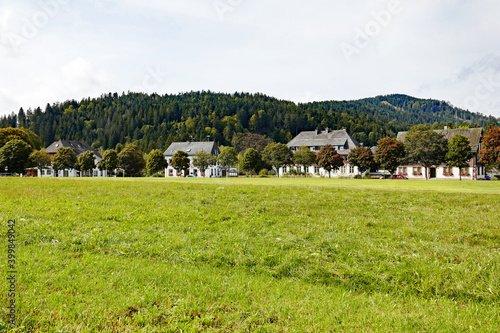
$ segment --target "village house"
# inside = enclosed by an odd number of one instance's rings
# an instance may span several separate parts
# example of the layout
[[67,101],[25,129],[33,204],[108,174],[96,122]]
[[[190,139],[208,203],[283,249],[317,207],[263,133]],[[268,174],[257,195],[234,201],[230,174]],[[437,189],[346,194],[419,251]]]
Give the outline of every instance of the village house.
[[[481,141],[483,132],[483,128],[469,128],[467,129],[454,129],[434,130],[438,133],[443,134],[449,142],[455,135],[461,135],[465,137],[469,140],[473,157],[469,162],[469,166],[460,169],[456,167],[450,167],[445,164],[428,168],[428,179],[459,179],[461,174],[463,179],[475,180],[480,179],[484,179],[486,175],[485,167],[478,161],[478,153],[481,148]],[[407,177],[410,179],[425,179],[425,167],[419,164],[415,164],[413,165],[406,165],[398,167],[397,174]],[[408,132],[398,132],[397,140],[404,143],[406,136]]]
[[164,155],[167,161],[168,165],[165,171],[165,177],[179,177],[183,175],[179,173],[172,167],[172,159],[174,154],[178,151],[183,151],[187,153],[190,161],[187,175],[198,177],[218,177],[223,176],[223,172],[220,166],[211,166],[206,170],[204,174],[197,168],[193,164],[193,159],[198,152],[204,151],[215,156],[219,156],[220,151],[215,142],[173,142],[164,153]]
[[[345,129],[341,130],[330,130],[327,128],[323,131],[316,130],[314,131],[305,131],[301,132],[287,144],[291,151],[293,152],[297,151],[300,147],[304,146],[308,147],[311,151],[318,153],[322,147],[328,144],[332,145],[335,150],[344,158],[344,166],[337,170],[330,173],[334,177],[344,177],[353,176],[358,174],[358,168],[354,166],[349,165],[347,158],[352,148],[360,147],[361,145],[357,140],[350,136]],[[303,166],[299,166],[299,171],[306,172],[315,176],[323,176],[328,177],[328,172],[322,168],[316,166],[312,166],[305,170]],[[280,169],[280,173],[283,174],[289,172],[293,167],[289,166]]]
[[[87,174],[85,176],[102,177],[106,177],[108,172],[104,170],[102,171],[97,168],[97,165],[102,158],[101,155],[85,142],[81,140],[79,141],[63,140],[59,140],[54,142],[49,146],[46,149],[51,159],[56,155],[58,149],[62,147],[71,148],[74,152],[77,158],[83,153],[87,151],[92,151],[95,156],[95,163],[96,167]],[[84,176],[83,172],[79,171],[75,169],[65,170],[59,170],[57,175],[51,167],[47,169],[42,169],[41,174],[38,170],[38,177],[77,177]]]

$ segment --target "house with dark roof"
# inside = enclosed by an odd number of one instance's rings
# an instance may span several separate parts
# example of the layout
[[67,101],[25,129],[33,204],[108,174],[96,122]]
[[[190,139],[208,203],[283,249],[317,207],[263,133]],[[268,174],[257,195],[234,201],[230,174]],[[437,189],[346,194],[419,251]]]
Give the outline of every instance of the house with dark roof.
[[[357,167],[350,166],[347,160],[347,157],[352,149],[362,145],[348,133],[345,129],[341,130],[330,130],[327,128],[323,131],[316,130],[314,131],[305,131],[301,132],[286,145],[294,152],[297,151],[300,147],[304,146],[308,147],[311,151],[319,152],[322,147],[328,144],[332,145],[337,152],[344,158],[344,166],[337,170],[332,172],[332,176],[337,177],[347,177],[356,175],[358,172]],[[308,170],[304,170],[304,166],[300,166],[300,171],[309,173],[316,176],[328,176],[328,173],[322,168],[315,166],[311,166]],[[280,170],[280,173],[285,173],[290,171],[292,167],[290,166]]]
[[[93,152],[95,156],[95,161],[96,168],[90,171],[90,173],[86,176],[101,177],[107,177],[107,171],[102,171],[97,168],[97,165],[102,158],[102,156],[89,145],[82,140],[77,141],[73,140],[58,140],[49,145],[46,149],[51,159],[57,154],[57,150],[62,147],[69,148],[73,150],[77,158],[83,153],[89,151]],[[50,168],[51,169],[43,169],[41,174],[37,175],[40,177],[78,177],[83,176],[81,172],[77,170],[73,169],[69,170],[60,170],[57,176],[54,170]]]
[[204,174],[193,165],[193,159],[198,152],[204,151],[215,156],[220,155],[220,150],[215,142],[173,142],[167,149],[164,154],[168,164],[167,168],[165,170],[165,177],[178,177],[182,176],[172,167],[172,159],[174,154],[178,151],[185,151],[188,155],[189,160],[190,158],[189,169],[187,175],[198,177],[217,177],[222,176],[222,171],[220,167],[216,165],[208,167]]
[[[483,128],[451,129],[446,128],[443,130],[435,130],[435,132],[442,134],[449,141],[456,135],[461,135],[465,137],[469,140],[471,149],[473,156],[469,162],[469,166],[464,168],[449,167],[448,165],[444,164],[438,166],[434,166],[428,169],[428,178],[433,179],[459,179],[462,173],[462,179],[476,180],[485,178],[486,173],[485,166],[479,162],[478,155],[481,145],[483,132]],[[406,165],[398,167],[397,173],[407,177],[410,179],[425,179],[425,168],[419,164],[413,165]],[[397,140],[404,143],[406,136],[408,132],[399,132],[397,136]]]

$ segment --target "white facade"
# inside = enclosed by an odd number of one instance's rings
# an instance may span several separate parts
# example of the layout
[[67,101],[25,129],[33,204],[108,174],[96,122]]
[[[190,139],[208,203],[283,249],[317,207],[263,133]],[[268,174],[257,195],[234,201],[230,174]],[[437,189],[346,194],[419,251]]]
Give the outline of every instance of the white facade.
[[[461,175],[461,179],[466,180],[484,179],[486,175],[485,167],[481,166],[469,166],[464,168],[452,167],[441,165],[443,166],[427,168],[427,179],[454,180],[459,180]],[[425,174],[425,167],[418,165],[414,165],[410,166],[402,166],[398,167],[396,174],[407,177],[409,179],[426,179]]]
[[[222,177],[223,171],[221,167],[216,165],[217,166],[211,166],[206,170],[204,174],[198,168],[194,167],[193,162],[193,156],[189,156],[189,168],[186,172],[186,176],[201,177],[209,178],[214,177]],[[185,172],[178,173],[172,166],[172,158],[167,158],[168,166],[165,170],[165,177],[183,177]]]
[[42,170],[41,174],[39,169],[37,172],[38,177],[94,177],[107,177],[107,172],[106,170],[102,170],[102,171],[97,168],[85,173],[78,171],[74,169],[64,170],[59,170],[56,176],[56,173],[52,168],[48,168],[50,169],[42,169]]
[[[307,174],[316,177],[323,177],[327,178],[331,176],[332,178],[353,177],[359,174],[357,167],[351,166],[347,163],[344,166],[336,170],[331,170],[330,174],[323,168],[315,166],[311,166],[307,168]],[[301,166],[287,166],[279,170],[281,176],[293,173],[293,169],[299,172],[306,172],[305,167]]]

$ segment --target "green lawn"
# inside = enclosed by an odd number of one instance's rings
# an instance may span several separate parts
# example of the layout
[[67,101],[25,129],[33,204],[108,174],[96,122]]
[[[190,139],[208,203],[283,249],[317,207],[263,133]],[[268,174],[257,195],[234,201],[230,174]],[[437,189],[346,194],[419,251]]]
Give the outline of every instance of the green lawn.
[[[500,325],[500,182],[300,179],[48,179],[0,178],[0,221],[6,235],[8,219],[17,219],[17,280],[18,332],[234,332],[391,332],[499,332]],[[7,327],[7,279],[0,283],[1,306],[0,327]],[[7,240],[5,236],[0,247],[0,266],[7,273]]]

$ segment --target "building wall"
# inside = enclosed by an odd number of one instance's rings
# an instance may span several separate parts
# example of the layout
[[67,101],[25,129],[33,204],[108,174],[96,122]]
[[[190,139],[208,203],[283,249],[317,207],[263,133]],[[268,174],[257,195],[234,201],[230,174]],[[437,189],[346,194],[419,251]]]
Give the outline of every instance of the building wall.
[[[59,170],[57,176],[58,177],[83,177],[82,172],[78,171],[74,169],[69,169],[71,170]],[[97,168],[96,168],[91,171],[89,175],[85,175],[85,177],[107,177],[107,171],[105,170],[102,171]],[[55,171],[51,169],[43,169],[41,173],[38,169],[37,173],[38,177],[56,177]]]
[[[349,164],[345,164],[344,166],[337,170],[332,170],[330,174],[332,178],[347,177],[353,177],[359,174],[357,167],[350,166]],[[307,168],[307,173],[315,177],[329,177],[328,172],[324,169],[319,167],[311,166]],[[305,169],[303,166],[289,166],[279,169],[280,177],[288,173],[293,169],[304,173]]]
[[[205,170],[204,178],[217,177],[222,177],[222,170],[220,166],[212,166]],[[166,157],[169,166],[165,170],[165,177],[180,177],[184,176],[182,171],[179,175],[177,172],[171,165],[172,156]],[[193,166],[193,156],[189,156],[190,163],[189,161],[190,166],[187,171],[187,175],[191,175],[197,177],[202,177],[201,172],[199,169]]]
[[[435,179],[448,180],[460,180],[460,174],[462,171],[462,179],[468,180],[483,179],[485,176],[485,168],[481,166],[470,166],[461,170],[456,167],[450,167],[443,165],[436,168],[436,175]],[[401,166],[397,169],[396,173],[399,175],[405,176],[409,179],[425,179],[425,167],[418,165],[411,165],[407,166]],[[427,168],[428,178],[431,178],[431,168]]]

